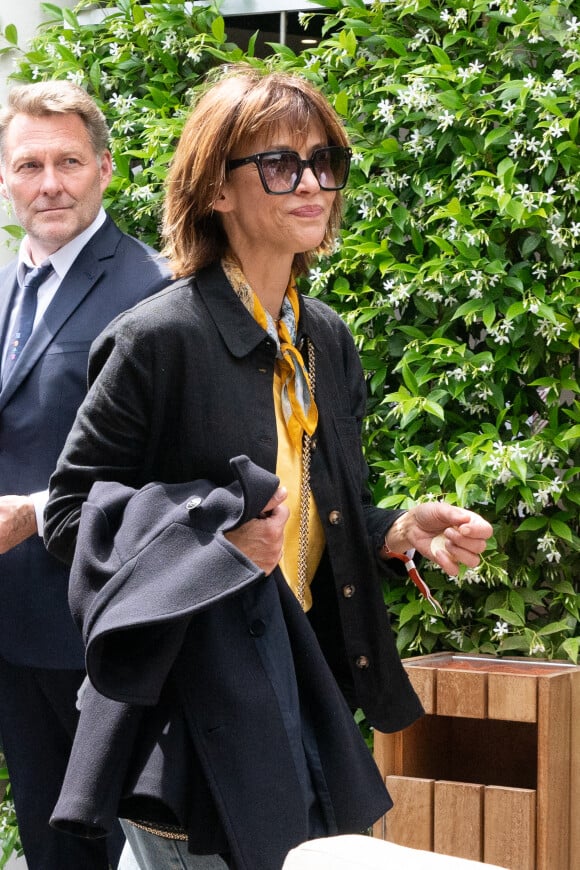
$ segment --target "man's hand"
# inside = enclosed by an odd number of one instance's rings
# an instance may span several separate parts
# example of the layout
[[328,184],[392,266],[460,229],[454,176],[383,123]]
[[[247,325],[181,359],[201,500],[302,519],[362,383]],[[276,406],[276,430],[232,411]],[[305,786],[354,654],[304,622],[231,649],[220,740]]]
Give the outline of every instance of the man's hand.
[[34,505],[31,499],[25,496],[8,495],[0,497],[0,555],[7,552],[28,538],[38,532]]
[[440,502],[429,502],[413,507],[393,524],[386,537],[387,546],[396,553],[415,548],[424,556],[438,564],[450,575],[457,575],[460,563],[473,568],[480,563],[479,555],[485,550],[487,540],[493,533],[492,526],[477,514],[471,511]]
[[284,487],[280,487],[265,506],[259,518],[251,520],[226,534],[225,537],[255,564],[268,575],[274,570],[280,560],[283,548],[284,528],[290,513],[284,502],[288,494]]

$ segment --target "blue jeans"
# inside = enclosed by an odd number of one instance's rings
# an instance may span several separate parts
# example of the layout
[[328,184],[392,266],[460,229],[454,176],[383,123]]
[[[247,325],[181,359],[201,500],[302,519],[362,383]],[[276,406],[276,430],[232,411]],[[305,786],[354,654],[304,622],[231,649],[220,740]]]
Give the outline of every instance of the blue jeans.
[[188,850],[186,841],[174,840],[157,836],[136,827],[125,821],[120,821],[127,840],[117,870],[227,870],[227,865],[219,855],[193,855]]

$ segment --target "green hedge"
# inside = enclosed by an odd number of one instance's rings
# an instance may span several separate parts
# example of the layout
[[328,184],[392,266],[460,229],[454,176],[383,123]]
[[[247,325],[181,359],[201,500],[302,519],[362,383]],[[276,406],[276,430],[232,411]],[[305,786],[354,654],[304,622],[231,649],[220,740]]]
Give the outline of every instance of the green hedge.
[[384,506],[401,506],[436,497],[479,510],[493,523],[496,535],[480,567],[450,579],[429,562],[422,569],[446,612],[441,618],[408,583],[385,591],[403,655],[445,649],[578,658],[579,487],[580,419],[579,388],[580,168],[580,22],[566,3],[480,2],[343,2],[321,0],[327,11],[323,42],[299,55],[276,44],[266,61],[253,57],[253,37],[246,52],[229,42],[219,10],[186,5],[180,0],[144,6],[132,0],[103,3],[98,22],[93,4],[85,0],[73,11],[43,4],[51,20],[27,51],[19,51],[16,30],[6,26],[4,50],[19,53],[15,79],[68,78],[85,86],[102,105],[112,125],[115,174],[105,202],[124,229],[156,245],[164,176],[192,96],[210,67],[234,59],[299,72],[321,85],[346,123],[355,151],[341,246],[311,272],[309,293],[320,295],[341,313],[353,331],[368,377],[370,411],[364,438],[376,499]]

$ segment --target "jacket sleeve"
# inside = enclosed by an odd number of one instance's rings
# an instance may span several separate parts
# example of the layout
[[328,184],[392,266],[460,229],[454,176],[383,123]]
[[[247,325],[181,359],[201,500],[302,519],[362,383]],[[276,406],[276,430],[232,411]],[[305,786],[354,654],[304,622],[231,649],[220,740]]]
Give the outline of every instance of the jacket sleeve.
[[48,502],[45,509],[44,541],[49,552],[66,563],[72,564],[82,507],[95,480],[113,480],[138,489],[146,482],[145,471],[147,450],[151,437],[151,372],[147,370],[147,356],[133,351],[138,340],[132,335],[130,323],[123,314],[105,330],[92,346],[89,362],[89,390],[80,408],[50,480]]

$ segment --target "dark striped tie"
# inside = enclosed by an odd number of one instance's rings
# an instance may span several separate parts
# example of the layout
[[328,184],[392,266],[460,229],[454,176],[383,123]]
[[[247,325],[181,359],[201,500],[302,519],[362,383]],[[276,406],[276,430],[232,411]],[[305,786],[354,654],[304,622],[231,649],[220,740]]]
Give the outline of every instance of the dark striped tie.
[[37,306],[37,292],[39,287],[53,269],[51,263],[47,262],[36,268],[29,270],[24,280],[22,302],[16,327],[10,341],[2,378],[4,383],[21,353],[32,332]]

